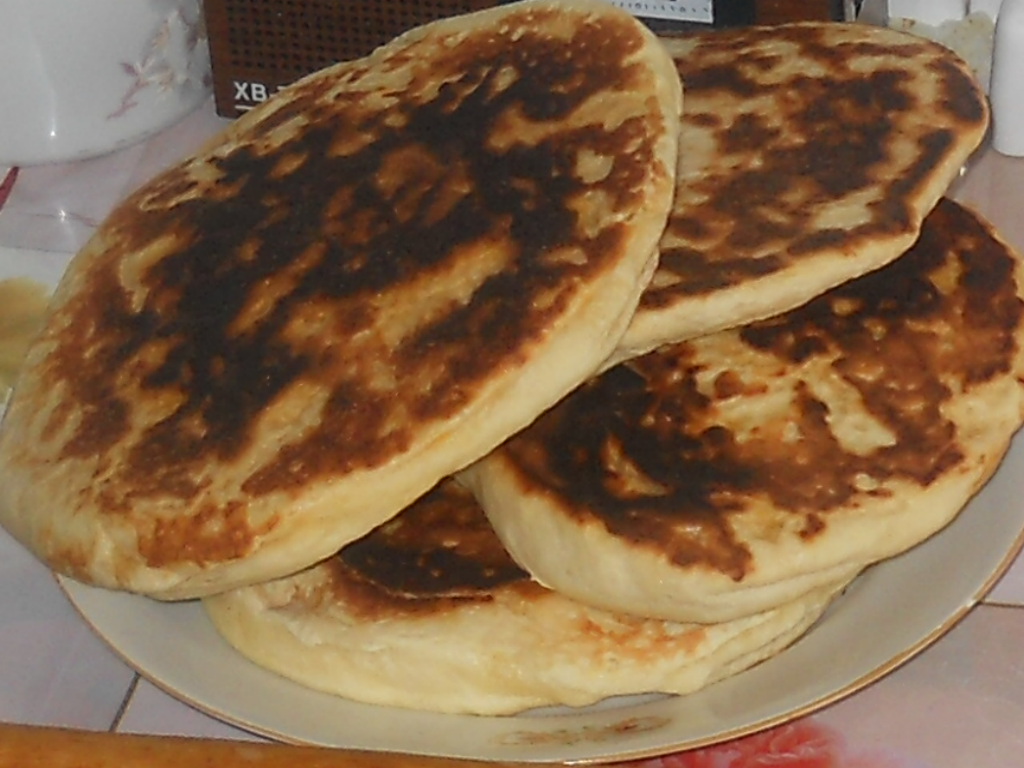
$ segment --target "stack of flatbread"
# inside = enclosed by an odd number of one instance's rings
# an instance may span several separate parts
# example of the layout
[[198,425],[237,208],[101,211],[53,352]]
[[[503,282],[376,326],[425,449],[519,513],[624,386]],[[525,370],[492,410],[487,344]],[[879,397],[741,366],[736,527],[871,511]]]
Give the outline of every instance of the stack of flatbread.
[[22,368],[0,432],[0,522],[53,569],[87,583],[173,600],[200,598],[223,637],[255,662],[311,687],[378,704],[489,715],[641,692],[687,694],[780,652],[806,631],[864,568],[918,545],[953,519],[996,468],[1024,417],[1024,274],[1019,258],[981,218],[943,196],[983,137],[989,117],[983,93],[963,63],[945,47],[898,32],[856,24],[806,23],[657,38],[629,14],[598,0],[525,0],[416,28],[369,56],[310,75],[241,119],[203,151],[145,185],[115,210],[69,267]]

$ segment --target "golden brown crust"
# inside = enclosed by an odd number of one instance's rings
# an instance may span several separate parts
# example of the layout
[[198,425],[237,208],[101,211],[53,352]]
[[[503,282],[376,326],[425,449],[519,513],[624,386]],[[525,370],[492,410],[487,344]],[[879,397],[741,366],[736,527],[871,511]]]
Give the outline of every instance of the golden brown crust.
[[297,593],[291,604],[297,608],[299,600],[307,610],[328,601],[342,603],[353,618],[363,621],[381,621],[429,613],[438,614],[470,603],[492,601],[496,591],[520,593],[526,598],[542,589],[511,558],[494,533],[485,516],[468,491],[447,479],[386,523],[360,539],[349,544],[321,565],[322,572],[317,591]]
[[808,629],[844,584],[836,583],[760,614],[719,625],[685,624],[614,614],[575,603],[531,580],[508,556],[470,492],[448,479],[384,525],[331,558],[298,574],[206,598],[203,602],[212,621],[225,638],[252,661],[311,688],[367,702],[447,712],[506,714],[541,705],[585,705],[613,695],[656,692],[690,693],[776,653]]
[[603,3],[558,4],[536,0],[443,21],[412,31],[368,57],[312,75],[244,117],[203,153],[148,183],[117,208],[70,267],[6,421],[4,523],[53,566],[82,580],[184,598],[290,571],[317,560],[392,515],[448,472],[476,458],[592,373],[620,336],[647,280],[670,201],[678,129],[679,85],[667,56],[635,18]]
[[946,47],[907,34],[868,25],[814,22],[710,32],[666,40],[686,89],[676,200],[662,244],[659,267],[615,358],[620,359],[658,345],[742,324],[790,309],[829,288],[896,258],[914,241],[921,222],[981,140],[989,119],[985,94],[964,63]]
[[[545,529],[530,529],[536,518],[513,511],[536,504],[535,517],[554,516],[567,539],[578,528],[576,543],[546,541],[547,548],[581,547],[593,564],[622,565],[585,543],[589,537],[612,537],[632,558],[657,561],[681,580],[704,584],[707,601],[729,611],[745,605],[735,593],[801,575],[828,574],[844,564],[861,566],[909,547],[946,523],[989,476],[1021,422],[1024,405],[1024,304],[1021,300],[1020,260],[974,213],[945,200],[929,216],[917,245],[893,264],[833,290],[797,310],[752,325],[667,347],[618,366],[581,388],[471,471],[495,525],[516,558],[542,581],[580,599],[601,581],[595,577],[570,586],[556,561],[537,556]],[[592,595],[597,604],[629,610],[623,602],[604,603]],[[680,599],[680,620],[693,606]],[[519,499],[501,501],[498,488]]]
[[[516,134],[516,121],[562,122],[614,83],[619,90],[648,87],[649,69],[624,65],[644,41],[618,20],[580,29],[569,42],[545,36],[478,35],[459,43],[443,61],[444,72],[418,67],[393,108],[381,110],[365,105],[380,66],[347,67],[332,76],[346,83],[325,94],[325,75],[304,81],[244,139],[197,163],[181,165],[134,195],[105,222],[104,253],[88,267],[89,290],[66,302],[49,340],[60,347],[37,375],[42,386],[61,387],[81,418],[57,459],[72,459],[108,450],[130,437],[133,402],[109,372],[130,370],[138,391],[176,399],[172,412],[136,440],[117,474],[126,485],[191,503],[198,490],[190,478],[208,462],[234,459],[256,438],[256,427],[286,389],[304,380],[329,388],[329,405],[318,428],[245,479],[245,488],[255,495],[294,488],[357,466],[383,464],[411,440],[422,422],[450,419],[512,353],[538,342],[578,287],[619,259],[629,223],[620,213],[643,203],[656,159],[650,121],[638,114],[611,129],[590,122],[530,145]],[[610,225],[584,234],[573,209],[585,194],[612,200]],[[441,291],[447,288],[428,317],[393,318],[423,290]],[[588,151],[615,160],[598,183],[580,177],[577,166]],[[124,256],[157,250],[160,262],[142,264],[126,286]],[[553,50],[569,43],[580,53],[569,66],[553,60]],[[297,145],[272,151],[279,125]],[[359,345],[360,335],[390,332],[397,338]],[[414,384],[400,400],[388,376]],[[531,17],[540,26],[560,13],[554,6]],[[531,296],[530,311],[507,311],[521,296]],[[399,63],[421,54],[415,42],[402,49]],[[436,83],[455,75],[460,81],[435,94]],[[468,270],[489,252],[497,263]],[[301,120],[301,139],[287,125]],[[56,413],[48,429],[57,430],[63,421]]]

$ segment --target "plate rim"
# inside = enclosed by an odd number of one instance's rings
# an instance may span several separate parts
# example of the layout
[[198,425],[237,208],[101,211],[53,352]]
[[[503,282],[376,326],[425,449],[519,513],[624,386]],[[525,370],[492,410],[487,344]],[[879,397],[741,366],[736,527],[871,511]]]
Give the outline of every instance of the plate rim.
[[[403,751],[421,755],[473,759],[488,762],[512,761],[536,764],[586,765],[653,758],[679,751],[702,748],[762,731],[807,716],[852,695],[895,671],[939,640],[971,613],[1004,575],[1024,549],[1024,505],[993,504],[995,513],[1016,532],[1007,542],[994,534],[987,550],[991,552],[979,578],[970,577],[971,588],[954,589],[939,621],[932,626],[912,629],[914,640],[872,666],[858,671],[841,685],[829,686],[795,706],[781,707],[778,711],[708,731],[702,737],[667,738],[645,746],[615,748],[616,733],[582,740],[583,746],[566,745],[542,755],[536,750],[520,750],[523,754],[491,756],[463,748],[444,751],[426,748]],[[188,683],[161,673],[122,646],[109,625],[89,607],[89,593],[99,593],[113,600],[144,600],[159,610],[169,605],[185,606],[202,614],[202,621],[209,622],[199,601],[166,603],[127,593],[117,593],[79,583],[65,576],[55,575],[58,586],[82,619],[127,665],[163,692],[216,719],[263,738],[284,743],[382,751],[393,751],[385,743],[375,747],[351,746],[334,739],[310,739],[285,728],[260,723],[220,703],[211,702],[190,692]],[[1016,433],[995,472],[954,519],[933,537],[901,554],[870,566],[853,581],[848,590],[874,588],[867,580],[890,564],[911,561],[917,552],[926,552],[940,537],[953,535],[972,507],[985,506],[987,496],[994,496],[1013,483],[1011,462],[1024,463],[1024,432]],[[829,615],[841,610],[850,593],[841,595],[812,628],[784,652],[709,688],[713,689],[729,681],[739,681],[792,650],[814,634]],[[413,712],[413,716],[446,720],[484,718],[484,716]],[[390,711],[411,712],[407,710],[344,700],[358,709],[364,707],[376,713]],[[277,677],[274,673],[260,669],[225,644],[226,648],[256,672]],[[299,693],[323,696],[283,678],[279,678],[283,685],[299,689]],[[521,717],[514,715],[486,719],[515,724]],[[567,719],[580,719],[590,708],[565,713]],[[703,692],[682,697],[664,696],[654,700],[692,699]],[[630,718],[626,718],[624,729],[628,731]],[[636,708],[626,705],[624,714]]]

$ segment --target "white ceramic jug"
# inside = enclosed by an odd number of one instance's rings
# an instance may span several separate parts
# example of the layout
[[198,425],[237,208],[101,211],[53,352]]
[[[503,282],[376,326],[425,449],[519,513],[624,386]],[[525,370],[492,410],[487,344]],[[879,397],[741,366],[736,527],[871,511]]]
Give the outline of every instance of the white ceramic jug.
[[21,165],[75,159],[101,154],[139,140],[183,117],[211,92],[209,53],[200,0],[0,0],[0,165]]

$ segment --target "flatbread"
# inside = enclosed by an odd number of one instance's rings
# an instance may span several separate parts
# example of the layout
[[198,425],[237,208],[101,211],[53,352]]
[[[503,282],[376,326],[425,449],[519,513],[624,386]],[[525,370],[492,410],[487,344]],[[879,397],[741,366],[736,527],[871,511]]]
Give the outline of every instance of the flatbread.
[[473,487],[503,543],[519,563],[544,584],[582,602],[611,610],[683,621],[723,621],[765,609],[912,547],[946,525],[995,471],[1024,415],[1024,311],[1021,261],[988,225],[960,205],[946,199],[929,215],[917,245],[900,259],[779,317],[667,347],[613,368],[572,395],[461,476]]
[[543,705],[586,705],[613,695],[655,692],[690,693],[778,653],[811,626],[843,586],[836,584],[769,612],[718,625],[692,625],[615,615],[575,603],[536,584],[509,558],[470,492],[447,480],[390,521],[325,562],[297,575],[205,598],[204,605],[215,626],[234,647],[256,663],[311,688],[369,703],[434,711],[493,715],[508,714]]
[[964,63],[946,47],[907,34],[863,24],[812,22],[706,32],[664,41],[683,80],[686,94],[674,209],[662,242],[660,265],[612,362],[620,361],[653,348],[757,320],[794,308],[833,286],[883,265],[902,254],[914,241],[923,220],[984,136],[989,118],[985,93]]
[[114,211],[71,265],[57,292],[40,340],[30,349],[0,435],[0,522],[52,568],[85,582],[173,599],[197,596],[291,573],[329,555],[393,515],[452,471],[481,456],[593,373],[620,338],[651,272],[672,196],[681,98],[679,79],[658,40],[631,15],[600,1],[528,1],[443,20],[410,32],[368,57],[312,74],[241,119],[207,149],[145,185]]

